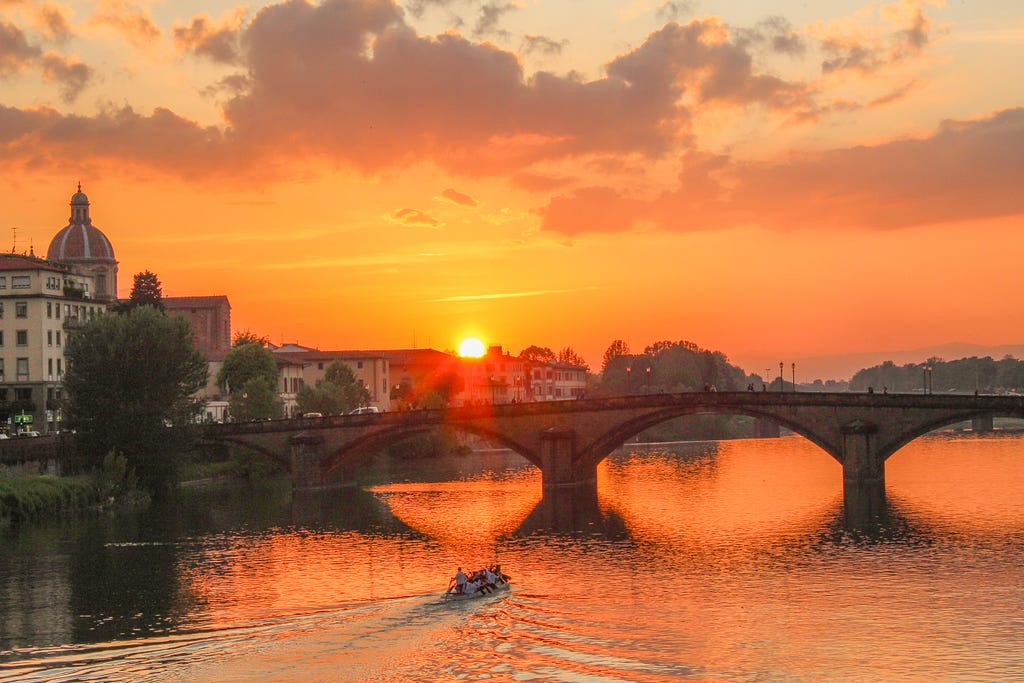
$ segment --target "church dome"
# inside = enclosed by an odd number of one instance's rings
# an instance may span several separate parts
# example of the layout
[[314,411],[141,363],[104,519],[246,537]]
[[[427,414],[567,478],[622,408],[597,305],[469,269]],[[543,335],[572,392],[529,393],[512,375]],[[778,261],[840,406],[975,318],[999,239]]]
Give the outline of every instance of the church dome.
[[71,203],[72,214],[68,224],[53,237],[47,252],[47,260],[60,262],[75,261],[115,261],[112,245],[104,233],[92,224],[89,214],[89,200],[82,190],[79,182],[78,191],[72,196]]

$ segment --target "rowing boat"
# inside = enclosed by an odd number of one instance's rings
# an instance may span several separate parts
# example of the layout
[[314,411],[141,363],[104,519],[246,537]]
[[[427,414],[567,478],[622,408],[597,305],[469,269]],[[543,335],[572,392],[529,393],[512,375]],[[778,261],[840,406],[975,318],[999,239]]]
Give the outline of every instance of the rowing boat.
[[478,591],[470,593],[456,593],[453,587],[443,594],[442,598],[447,601],[450,600],[462,600],[475,599],[498,593],[510,591],[510,582],[503,582],[494,586],[490,592],[482,591]]

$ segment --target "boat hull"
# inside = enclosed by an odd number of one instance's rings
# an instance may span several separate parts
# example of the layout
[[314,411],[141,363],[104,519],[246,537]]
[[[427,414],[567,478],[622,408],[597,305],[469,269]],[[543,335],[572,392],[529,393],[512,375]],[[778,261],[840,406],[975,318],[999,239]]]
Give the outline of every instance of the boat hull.
[[508,592],[510,589],[510,583],[506,582],[495,586],[492,592],[478,592],[461,594],[453,592],[445,592],[441,597],[446,601],[452,601],[471,600],[491,596],[500,593]]

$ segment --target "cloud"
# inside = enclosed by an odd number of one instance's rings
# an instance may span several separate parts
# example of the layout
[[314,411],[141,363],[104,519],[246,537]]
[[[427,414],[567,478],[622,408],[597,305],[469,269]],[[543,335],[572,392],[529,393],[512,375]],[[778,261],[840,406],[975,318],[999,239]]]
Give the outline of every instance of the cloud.
[[1014,108],[978,120],[946,121],[932,135],[919,139],[901,139],[882,144],[792,155],[782,162],[741,162],[725,156],[692,151],[683,156],[677,188],[652,199],[638,199],[612,188],[589,188],[553,198],[539,213],[543,229],[568,235],[592,232],[624,232],[642,223],[664,231],[694,231],[754,224],[777,230],[808,229],[892,229],[939,222],[1024,214],[1024,193],[1019,192],[1024,170],[1024,108]]
[[396,211],[390,217],[392,221],[405,226],[419,227],[438,228],[442,225],[438,220],[423,212],[415,209],[404,208]]
[[112,29],[137,48],[144,49],[150,48],[161,37],[162,33],[145,10],[124,0],[101,0],[90,20],[94,24],[108,27]]
[[884,27],[866,28],[861,23],[843,22],[819,26],[817,31],[821,36],[823,50],[826,56],[820,65],[824,74],[845,71],[854,71],[869,74],[919,54],[931,43],[933,30],[931,21],[922,10],[924,4],[936,4],[927,0],[900,0],[879,8],[879,16],[885,23]]
[[43,2],[33,6],[34,12],[34,23],[42,35],[58,43],[65,43],[72,35],[69,21],[66,14],[69,10],[65,7],[52,3]]
[[207,15],[203,14],[192,17],[188,24],[183,26],[175,25],[172,30],[172,35],[175,46],[180,50],[190,52],[218,63],[227,64],[237,63],[240,57],[239,32],[246,10],[242,8],[238,8],[232,12],[228,12],[220,22],[216,22]]
[[582,291],[589,291],[597,289],[597,287],[587,287],[572,289],[551,289],[523,291],[473,295],[459,295],[435,299],[430,302],[434,303],[444,303],[468,301],[489,300],[532,297],[571,293]]
[[22,30],[17,26],[8,22],[0,21],[0,77],[10,76],[22,70],[32,63],[41,53],[39,48],[30,44]]
[[455,204],[467,207],[474,207],[478,205],[478,202],[470,196],[450,188],[448,188],[442,192],[441,196],[442,198]]
[[42,58],[43,80],[49,82],[55,82],[59,85],[62,98],[65,102],[70,103],[74,102],[80,93],[88,85],[93,73],[91,68],[82,62],[50,52]]

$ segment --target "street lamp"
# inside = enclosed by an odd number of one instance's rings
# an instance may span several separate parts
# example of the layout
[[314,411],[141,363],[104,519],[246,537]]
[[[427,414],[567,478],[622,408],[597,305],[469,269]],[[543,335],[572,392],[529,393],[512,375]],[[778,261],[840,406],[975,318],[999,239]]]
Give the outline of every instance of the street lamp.
[[795,362],[793,362],[791,366],[792,372],[792,378],[793,390],[794,394],[796,392],[795,373]]
[[932,377],[932,372],[933,368],[929,365],[925,365],[923,368],[923,393],[928,394],[932,393],[931,381]]
[[780,360],[779,365],[780,392],[784,392],[784,380],[783,375],[784,363]]

